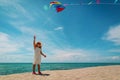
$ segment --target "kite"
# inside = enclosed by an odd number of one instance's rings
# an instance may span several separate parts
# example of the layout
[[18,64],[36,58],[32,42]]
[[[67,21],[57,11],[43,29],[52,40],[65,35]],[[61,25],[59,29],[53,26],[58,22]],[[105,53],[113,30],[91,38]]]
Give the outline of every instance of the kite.
[[56,11],[59,12],[63,11],[65,8],[65,6],[61,5],[63,4],[57,1],[52,1],[54,2],[50,2],[50,7],[54,6],[55,9],[56,7]]

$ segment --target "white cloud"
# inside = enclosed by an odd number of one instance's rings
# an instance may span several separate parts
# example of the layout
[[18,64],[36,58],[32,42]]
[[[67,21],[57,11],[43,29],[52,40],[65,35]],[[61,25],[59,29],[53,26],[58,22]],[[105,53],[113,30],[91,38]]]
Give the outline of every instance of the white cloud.
[[52,62],[89,62],[97,60],[93,58],[95,55],[92,56],[91,53],[94,54],[91,52],[86,50],[71,48],[65,48],[63,49],[53,49],[51,50],[52,54],[48,55],[47,59],[45,61],[49,60],[47,61]]
[[112,27],[108,30],[108,32],[104,35],[103,39],[106,40],[113,42],[115,45],[120,45],[120,25]]
[[9,35],[2,32],[0,32],[0,39],[1,43],[3,41],[9,41],[8,36],[9,38]]
[[31,16],[33,15],[30,15],[28,11],[22,6],[20,4],[16,4],[14,7],[16,10],[17,12],[19,10],[20,13],[24,15],[24,17],[28,18],[28,19],[33,21],[35,19]]
[[13,1],[5,0],[0,0],[0,6],[4,6],[5,7],[6,6],[13,5],[13,4],[18,2],[18,0],[11,0]]
[[11,0],[13,1],[7,0],[0,0],[0,5],[4,11],[4,15],[5,14],[11,18],[16,19],[20,18],[18,19],[25,18],[26,20],[30,20],[33,21],[34,19],[33,15],[31,15],[29,11],[26,9],[24,8],[26,7],[20,4],[22,2],[19,0]]
[[19,46],[12,41],[14,40],[11,40],[9,35],[5,33],[0,32],[0,52],[1,54],[5,53],[9,53],[18,51],[20,47],[21,46]]
[[18,29],[23,33],[29,34],[30,35],[34,35],[35,34],[37,30],[35,30],[35,29],[24,26],[20,26],[16,25],[17,30]]
[[114,60],[120,60],[120,56],[112,56],[111,58]]
[[[103,40],[106,40],[114,43],[114,45],[119,46],[120,44],[120,25],[116,25],[118,26],[114,26],[109,29],[107,33],[103,36]],[[108,50],[108,52],[115,53],[119,53],[120,51],[120,49],[119,48],[116,48]],[[114,57],[113,56],[113,58],[114,58]],[[112,59],[112,58],[111,57],[111,59]]]
[[120,49],[112,49],[108,50],[108,52],[111,52],[120,53]]
[[65,28],[61,27],[57,27],[53,29],[57,31],[58,30],[63,30]]
[[32,62],[33,56],[33,47],[28,45],[29,43],[26,42],[30,40],[24,41],[23,37],[20,36],[16,37],[15,38],[10,35],[6,33],[0,32],[0,54],[1,58],[0,56],[0,62]]
[[5,55],[0,54],[0,56],[3,56],[1,57],[0,58],[0,62],[3,62],[1,63],[5,62],[9,63],[8,62],[14,63],[12,62],[21,62],[19,63],[24,62],[32,62],[33,60],[33,54],[28,54],[30,55],[26,54],[16,54],[12,53],[14,54],[6,54],[8,55],[4,54]]
[[96,60],[96,62],[110,62],[113,63],[111,62],[116,63],[120,63],[120,56],[116,55],[117,56],[98,56]]

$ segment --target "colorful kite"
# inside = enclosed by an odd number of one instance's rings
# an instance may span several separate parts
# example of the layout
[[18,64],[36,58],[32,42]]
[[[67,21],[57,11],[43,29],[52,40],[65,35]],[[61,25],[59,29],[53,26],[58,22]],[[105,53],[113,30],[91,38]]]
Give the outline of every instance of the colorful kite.
[[64,10],[65,8],[65,6],[61,5],[63,4],[57,1],[52,1],[54,2],[50,2],[50,7],[54,6],[55,7],[57,12],[60,12]]

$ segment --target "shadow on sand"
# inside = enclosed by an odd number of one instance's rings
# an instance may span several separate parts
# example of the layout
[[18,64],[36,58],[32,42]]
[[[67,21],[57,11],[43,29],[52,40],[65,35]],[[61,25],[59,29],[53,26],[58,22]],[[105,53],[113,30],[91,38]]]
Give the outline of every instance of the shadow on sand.
[[49,76],[51,74],[43,74],[40,76]]
[[37,74],[35,75],[45,76],[49,76],[51,74]]

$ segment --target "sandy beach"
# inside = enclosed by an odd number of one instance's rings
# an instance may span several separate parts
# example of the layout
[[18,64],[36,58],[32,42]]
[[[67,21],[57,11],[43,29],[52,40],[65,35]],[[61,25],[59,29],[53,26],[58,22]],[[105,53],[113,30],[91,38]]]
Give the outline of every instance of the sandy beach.
[[28,73],[15,74],[0,76],[0,80],[120,80],[120,67],[119,65],[117,66],[110,66],[96,67],[84,68],[80,69],[64,70],[59,70],[49,71],[45,71],[41,72],[44,74],[42,75],[33,75],[30,73]]

